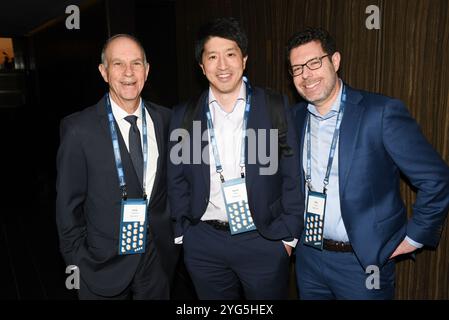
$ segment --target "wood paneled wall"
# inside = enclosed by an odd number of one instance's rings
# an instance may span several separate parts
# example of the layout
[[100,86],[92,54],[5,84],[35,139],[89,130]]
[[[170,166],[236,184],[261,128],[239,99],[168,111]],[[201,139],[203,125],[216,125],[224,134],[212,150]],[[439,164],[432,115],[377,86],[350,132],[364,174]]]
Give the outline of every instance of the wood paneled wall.
[[[321,26],[329,30],[336,40],[338,48],[342,55],[340,75],[351,86],[395,97],[404,101],[425,135],[447,163],[449,162],[449,2],[445,0],[195,0],[176,0],[177,36],[178,90],[181,101],[205,86],[194,59],[193,44],[199,26],[213,17],[234,16],[240,20],[249,37],[249,57],[246,73],[253,84],[274,88],[288,94],[293,103],[298,100],[287,72],[285,60],[284,45],[291,34],[307,26]],[[449,299],[449,231],[446,223],[439,247],[435,250],[424,250],[417,254],[416,261],[407,260],[398,262],[396,299]],[[365,11],[368,5],[377,5],[380,9],[380,30],[369,30],[364,26],[368,15]],[[400,187],[410,216],[416,193],[405,182]]]

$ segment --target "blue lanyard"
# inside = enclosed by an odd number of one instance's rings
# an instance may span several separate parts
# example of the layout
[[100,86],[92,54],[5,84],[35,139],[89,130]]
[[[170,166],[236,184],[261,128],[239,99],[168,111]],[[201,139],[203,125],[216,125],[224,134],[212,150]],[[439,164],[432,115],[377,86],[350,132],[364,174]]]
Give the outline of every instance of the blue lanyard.
[[[337,118],[336,126],[334,132],[330,150],[328,160],[327,168],[325,177],[323,183],[323,192],[325,195],[327,190],[327,186],[329,183],[329,178],[331,170],[336,148],[337,141],[339,136],[341,122],[343,117],[346,99],[346,89],[347,88],[343,87],[340,108]],[[312,187],[311,182],[311,128],[311,116],[309,112],[307,123],[307,167],[306,182],[310,191]]]
[[[246,77],[243,77],[243,80],[246,86],[246,102],[243,120],[241,141],[241,152],[240,161],[241,173],[241,177],[244,178],[245,156],[245,142],[247,123],[249,115],[250,107],[251,103],[252,89]],[[207,125],[208,129],[213,150],[214,160],[215,158],[216,171],[220,176],[221,181],[224,182],[223,169],[221,164],[217,145],[215,132],[209,107],[209,101],[206,101],[206,109]]]
[[[112,141],[115,159],[116,168],[122,193],[122,198],[126,200],[127,196],[126,183],[123,169],[118,140],[117,132],[111,106],[109,94],[106,94],[106,107],[108,115],[109,125]],[[142,109],[142,120],[143,142],[143,195],[144,200],[147,198],[146,191],[146,173],[148,153],[147,131],[146,116],[144,104],[142,99],[141,107]]]

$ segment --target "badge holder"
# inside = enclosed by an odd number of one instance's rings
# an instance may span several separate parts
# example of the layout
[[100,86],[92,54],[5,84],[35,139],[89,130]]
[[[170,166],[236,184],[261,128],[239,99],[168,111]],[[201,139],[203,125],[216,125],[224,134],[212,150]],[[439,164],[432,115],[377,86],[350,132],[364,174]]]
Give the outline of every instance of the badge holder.
[[138,199],[128,199],[126,200],[122,200],[121,209],[121,217],[119,243],[119,255],[140,254],[145,252],[147,228],[146,219],[147,204],[146,200]]
[[323,237],[324,223],[326,200],[326,194],[317,192],[309,191],[307,199],[307,210],[305,220],[305,228],[303,234],[304,244],[315,248],[321,250],[323,249]]
[[222,183],[222,188],[231,234],[232,235],[243,233],[256,230],[256,227],[254,223],[249,208],[245,180],[244,178],[237,178]]

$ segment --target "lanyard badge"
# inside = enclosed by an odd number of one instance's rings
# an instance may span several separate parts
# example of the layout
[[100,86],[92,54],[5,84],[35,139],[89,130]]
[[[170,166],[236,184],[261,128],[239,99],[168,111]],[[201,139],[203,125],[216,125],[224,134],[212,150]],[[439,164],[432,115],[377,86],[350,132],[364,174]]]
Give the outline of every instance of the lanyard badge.
[[219,173],[222,184],[221,186],[230,228],[231,235],[242,233],[254,230],[256,229],[249,207],[245,179],[245,141],[247,124],[251,102],[252,90],[245,76],[242,80],[245,82],[247,95],[242,130],[242,138],[240,162],[241,172],[241,177],[227,181],[224,180],[223,169],[220,160],[215,134],[214,128],[210,112],[208,107],[208,103],[206,103],[206,109],[207,125],[213,150],[213,155],[215,160],[216,172]]
[[140,199],[128,199],[126,200],[122,200],[121,207],[121,216],[119,244],[119,255],[144,253],[145,252],[147,228],[146,220],[147,206],[146,200]]
[[308,188],[307,203],[305,219],[305,226],[303,234],[303,240],[304,244],[322,250],[323,248],[323,240],[325,211],[327,194],[326,193],[335,152],[340,130],[341,121],[344,113],[346,97],[346,88],[343,87],[340,109],[338,114],[328,159],[328,163],[323,185],[323,193],[312,191],[311,166],[311,117],[309,112],[307,127],[307,168],[306,181]]
[[246,232],[256,230],[256,227],[254,223],[249,209],[246,186],[244,178],[237,178],[222,183],[222,191],[226,208],[230,229],[232,235]]
[[142,111],[143,152],[143,194],[142,199],[128,199],[125,177],[121,159],[120,151],[114,117],[112,111],[108,93],[105,98],[110,130],[114,152],[116,168],[122,193],[121,210],[121,218],[120,222],[118,255],[137,254],[145,253],[146,244],[147,224],[147,216],[148,202],[146,192],[146,173],[148,154],[147,129],[145,110],[143,100],[141,105]]
[[326,194],[317,192],[314,192],[309,190],[307,198],[307,202],[304,233],[304,244],[314,247],[318,249],[322,250],[323,246],[323,237],[324,223],[326,200]]

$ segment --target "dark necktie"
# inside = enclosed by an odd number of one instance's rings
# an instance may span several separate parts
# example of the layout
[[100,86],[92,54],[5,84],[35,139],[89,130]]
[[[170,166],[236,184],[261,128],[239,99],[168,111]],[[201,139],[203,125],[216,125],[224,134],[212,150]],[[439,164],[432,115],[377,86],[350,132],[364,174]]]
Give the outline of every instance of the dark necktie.
[[142,186],[143,174],[143,156],[141,142],[140,132],[137,125],[137,116],[131,115],[124,118],[127,122],[128,121],[131,125],[129,132],[129,151],[133,165],[140,183]]

